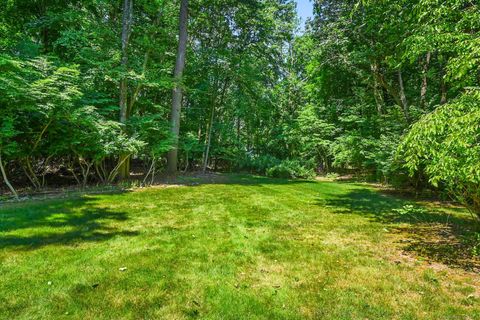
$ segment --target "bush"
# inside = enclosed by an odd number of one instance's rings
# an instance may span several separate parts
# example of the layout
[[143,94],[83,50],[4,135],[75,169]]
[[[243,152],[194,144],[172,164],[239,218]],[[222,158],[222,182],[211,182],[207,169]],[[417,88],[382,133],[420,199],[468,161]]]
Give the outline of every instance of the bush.
[[243,160],[237,165],[239,169],[248,170],[257,173],[262,174],[266,174],[268,169],[276,166],[280,164],[281,160],[273,156],[269,155],[261,155],[259,156],[249,157]]
[[414,125],[404,139],[397,152],[397,157],[403,159],[406,167],[412,175],[423,171],[428,177],[431,184],[436,187],[442,185],[455,197],[480,217],[480,96],[480,92],[474,90],[449,104],[439,107],[433,112],[427,115]]
[[476,257],[480,257],[480,232],[477,232],[463,237],[463,241],[462,242],[469,248],[472,255]]
[[324,176],[328,179],[330,179],[335,180],[339,178],[341,176],[337,173],[329,173]]
[[282,178],[299,178],[310,179],[315,177],[315,171],[309,166],[302,165],[299,161],[295,160],[285,160],[279,164],[270,168],[266,172],[267,176],[271,177]]

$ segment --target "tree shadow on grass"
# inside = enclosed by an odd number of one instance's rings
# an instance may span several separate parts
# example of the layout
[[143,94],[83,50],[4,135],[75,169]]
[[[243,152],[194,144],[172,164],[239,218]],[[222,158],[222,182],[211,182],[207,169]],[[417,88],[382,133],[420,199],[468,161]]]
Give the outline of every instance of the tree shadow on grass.
[[336,214],[357,214],[365,216],[375,221],[389,225],[388,229],[402,236],[400,241],[402,249],[433,261],[471,271],[480,271],[480,257],[475,255],[475,247],[480,247],[480,243],[477,235],[480,231],[480,224],[462,208],[430,205],[424,205],[408,199],[395,197],[367,188],[359,187],[343,194],[329,194],[327,199],[318,199],[318,205],[331,207]]
[[117,236],[134,236],[138,233],[120,229],[117,224],[129,220],[126,212],[97,207],[96,203],[97,199],[92,197],[86,198],[80,198],[66,201],[58,200],[25,205],[11,206],[0,211],[0,249],[12,247],[21,250],[31,250],[50,245],[70,245],[74,246],[86,242],[93,242],[104,241]]
[[226,184],[230,185],[234,184],[248,186],[255,186],[262,187],[262,185],[290,185],[310,183],[312,184],[317,182],[310,180],[279,178],[274,178],[246,173],[218,173],[210,172],[206,173],[196,172],[189,173],[177,176],[169,176],[167,175],[158,177],[155,183],[159,184],[192,186],[197,186],[213,184]]

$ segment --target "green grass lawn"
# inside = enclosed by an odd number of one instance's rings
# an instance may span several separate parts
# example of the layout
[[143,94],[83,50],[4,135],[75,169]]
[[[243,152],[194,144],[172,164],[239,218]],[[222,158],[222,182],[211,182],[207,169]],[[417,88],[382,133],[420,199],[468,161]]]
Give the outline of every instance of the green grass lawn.
[[364,185],[348,183],[290,181],[238,175],[223,177],[219,183],[147,188],[136,191],[105,195],[90,195],[79,198],[50,200],[7,205],[0,209],[0,319],[335,319],[480,319],[480,280],[478,259],[468,253],[461,233],[475,228],[472,219],[460,209],[444,209],[430,203],[415,216],[397,211],[409,201],[382,194]]

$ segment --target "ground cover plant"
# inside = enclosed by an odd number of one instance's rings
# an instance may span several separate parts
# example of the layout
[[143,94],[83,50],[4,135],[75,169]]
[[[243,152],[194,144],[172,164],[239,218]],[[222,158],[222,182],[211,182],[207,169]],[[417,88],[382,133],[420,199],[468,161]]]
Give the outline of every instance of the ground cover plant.
[[464,209],[427,202],[417,202],[384,193],[363,184],[341,182],[286,180],[244,175],[219,175],[208,181],[202,178],[178,178],[174,184],[122,192],[6,205],[0,208],[0,319],[326,319],[480,319],[480,262],[471,237],[476,231],[472,218]]

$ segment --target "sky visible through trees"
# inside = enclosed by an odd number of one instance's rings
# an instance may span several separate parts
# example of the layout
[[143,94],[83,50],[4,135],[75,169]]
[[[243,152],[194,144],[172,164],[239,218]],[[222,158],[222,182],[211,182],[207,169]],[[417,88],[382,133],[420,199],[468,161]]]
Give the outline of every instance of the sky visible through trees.
[[302,19],[301,28],[303,31],[304,29],[304,24],[307,20],[308,18],[312,18],[313,16],[313,4],[311,0],[296,0],[298,16]]

